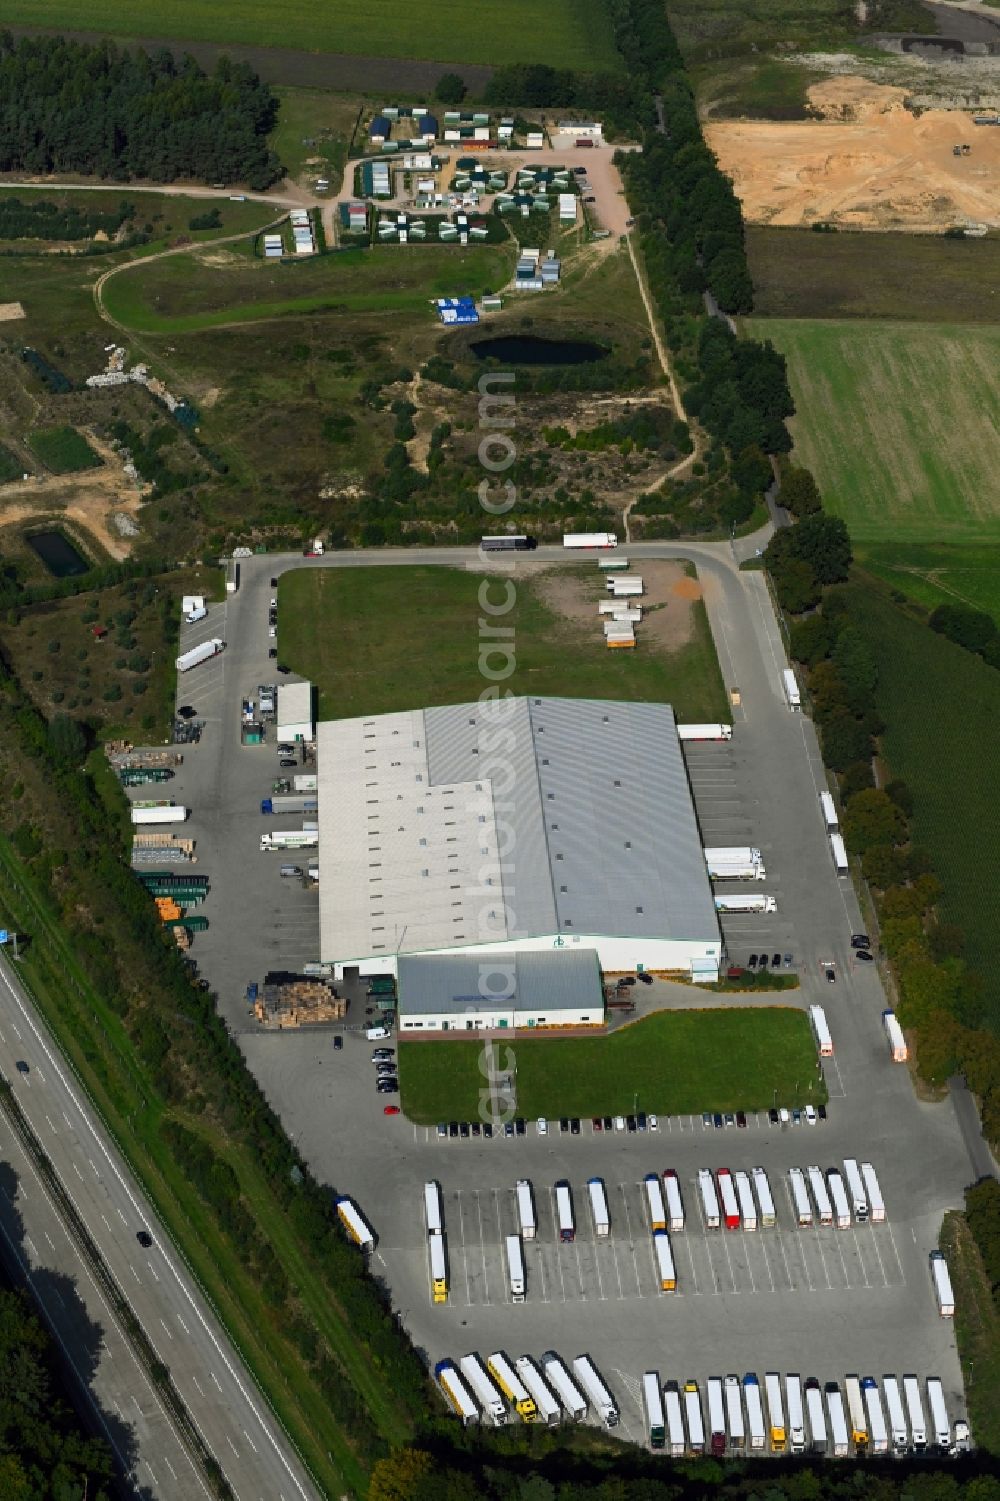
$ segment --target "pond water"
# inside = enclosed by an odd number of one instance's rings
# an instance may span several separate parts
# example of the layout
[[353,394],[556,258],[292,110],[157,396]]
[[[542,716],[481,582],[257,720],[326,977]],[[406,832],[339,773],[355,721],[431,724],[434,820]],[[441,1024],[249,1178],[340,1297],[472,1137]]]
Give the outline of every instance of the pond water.
[[547,365],[576,365],[595,362],[606,357],[609,351],[596,343],[586,341],[554,340],[528,335],[520,336],[510,335],[478,340],[470,344],[470,351],[480,360],[493,358],[512,365],[530,366]]
[[64,534],[58,531],[45,531],[28,534],[24,539],[27,543],[54,576],[60,578],[75,576],[88,572],[91,565],[72,544]]

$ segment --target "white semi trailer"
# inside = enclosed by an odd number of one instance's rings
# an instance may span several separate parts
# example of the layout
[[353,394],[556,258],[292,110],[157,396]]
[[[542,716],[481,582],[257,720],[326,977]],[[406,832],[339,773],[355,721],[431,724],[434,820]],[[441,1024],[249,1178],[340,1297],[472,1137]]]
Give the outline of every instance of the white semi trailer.
[[505,1243],[509,1290],[512,1304],[525,1302],[526,1284],[524,1263],[520,1235],[507,1235],[505,1239]]
[[800,1228],[810,1227],[813,1222],[812,1208],[806,1188],[805,1177],[800,1167],[789,1168],[789,1181],[797,1223]]
[[133,805],[131,809],[131,822],[135,826],[184,822],[188,816],[188,811],[186,807],[172,804],[143,805]]
[[494,1426],[503,1426],[507,1420],[507,1409],[499,1390],[486,1370],[477,1354],[471,1353],[461,1358],[459,1365],[460,1373],[485,1415]]
[[720,913],[744,914],[773,913],[777,912],[777,901],[773,896],[761,894],[751,895],[728,893],[715,893],[714,900],[716,911]]
[[516,1196],[521,1235],[524,1241],[534,1240],[536,1235],[536,1224],[532,1188],[530,1181],[526,1179],[517,1180],[516,1189]]
[[568,1418],[577,1422],[582,1421],[586,1414],[588,1406],[587,1399],[569,1373],[563,1361],[554,1351],[548,1351],[542,1356],[541,1367],[546,1379],[558,1398]]
[[760,1211],[760,1224],[763,1229],[773,1228],[776,1223],[776,1215],[774,1203],[766,1171],[763,1167],[755,1167],[752,1174],[754,1187]]
[[573,1360],[573,1373],[577,1382],[607,1428],[616,1427],[620,1420],[619,1409],[589,1356],[582,1354]]
[[522,1356],[516,1360],[516,1369],[524,1385],[533,1399],[541,1419],[549,1426],[555,1426],[560,1420],[561,1414],[560,1405],[530,1357]]
[[603,1180],[597,1176],[588,1180],[588,1192],[595,1235],[598,1238],[607,1238],[610,1234],[610,1217],[606,1192]]
[[903,1374],[903,1388],[909,1422],[911,1441],[914,1452],[919,1454],[925,1451],[927,1446],[927,1426],[918,1378],[913,1374]]
[[706,1228],[711,1229],[720,1229],[720,1212],[718,1198],[713,1177],[710,1171],[702,1168],[698,1173],[698,1182]]
[[226,643],[222,639],[214,638],[198,645],[177,657],[175,663],[176,670],[180,673],[186,672],[212,659],[225,650]]
[[617,547],[618,541],[616,534],[604,533],[572,534],[563,534],[563,547],[567,549],[590,549],[599,548],[603,549]]
[[676,727],[678,739],[682,741],[729,741],[732,737],[732,725],[717,723],[699,723],[697,724],[678,724]]
[[930,1253],[929,1264],[939,1312],[942,1317],[949,1318],[954,1317],[955,1310],[954,1293],[948,1267],[943,1254],[938,1249]]
[[804,1453],[805,1448],[805,1429],[801,1377],[796,1373],[788,1373],[785,1377],[785,1403],[787,1411],[787,1426],[789,1449],[792,1454]]
[[868,1202],[870,1218],[872,1223],[881,1223],[885,1221],[886,1215],[885,1206],[878,1179],[872,1164],[867,1162],[861,1162],[860,1169]]
[[882,1379],[882,1387],[888,1417],[889,1429],[894,1452],[898,1455],[906,1454],[908,1447],[908,1435],[906,1418],[898,1381],[894,1374],[885,1374]]

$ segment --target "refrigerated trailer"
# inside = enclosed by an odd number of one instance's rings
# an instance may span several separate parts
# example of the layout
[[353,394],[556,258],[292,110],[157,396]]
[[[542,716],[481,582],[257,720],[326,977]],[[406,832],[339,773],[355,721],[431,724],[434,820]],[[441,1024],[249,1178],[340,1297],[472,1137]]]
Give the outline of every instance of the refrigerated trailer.
[[903,1374],[903,1388],[909,1422],[912,1446],[916,1453],[921,1453],[927,1448],[927,1428],[919,1382],[917,1376],[912,1374]]
[[676,1172],[671,1169],[663,1172],[663,1187],[666,1200],[667,1218],[667,1228],[672,1234],[684,1231],[685,1217],[682,1198]]
[[685,1438],[680,1393],[676,1381],[669,1381],[664,1388],[664,1404],[669,1453],[672,1458],[683,1457],[685,1450]]
[[888,1418],[889,1430],[894,1452],[898,1455],[906,1454],[908,1446],[908,1436],[906,1418],[897,1378],[890,1373],[882,1377],[882,1386]]
[[748,846],[721,846],[704,847],[704,855],[709,863],[713,860],[724,861],[730,860],[743,863],[758,862],[762,861],[762,852],[758,847]]
[[717,913],[777,913],[777,901],[773,896],[761,894],[752,895],[729,893],[714,893],[714,903]]
[[577,1422],[582,1421],[586,1415],[588,1406],[587,1400],[576,1383],[570,1375],[563,1361],[553,1350],[542,1355],[541,1367],[546,1379],[558,1398],[568,1418]]
[[838,1384],[831,1381],[826,1384],[825,1392],[828,1412],[831,1450],[834,1457],[848,1457],[850,1449],[848,1429],[842,1393]]
[[801,708],[801,695],[794,672],[790,669],[785,669],[782,674],[783,689],[789,709],[798,712]]
[[926,1381],[928,1404],[930,1415],[930,1427],[934,1442],[939,1451],[946,1452],[951,1448],[951,1428],[940,1379],[930,1376]]
[[943,1317],[949,1318],[954,1316],[955,1311],[954,1294],[948,1266],[943,1255],[938,1249],[930,1253],[929,1262],[939,1313]]
[[765,1375],[765,1388],[769,1420],[770,1446],[773,1453],[784,1453],[787,1445],[787,1437],[780,1374],[768,1371]]
[[548,1426],[555,1426],[560,1420],[561,1414],[559,1404],[529,1356],[522,1356],[516,1360],[516,1369],[518,1374],[533,1400],[537,1411],[543,1422]]
[[842,836],[838,832],[833,832],[828,835],[831,853],[837,874],[841,877],[846,877],[849,872],[849,865],[845,842]]
[[834,1222],[838,1229],[849,1229],[852,1222],[850,1208],[842,1177],[837,1169],[830,1169],[827,1174],[827,1183],[833,1207]]
[[656,1230],[653,1235],[653,1245],[661,1291],[667,1292],[676,1291],[676,1273],[668,1236],[665,1230]]
[[870,1217],[872,1223],[881,1223],[885,1221],[886,1215],[885,1206],[877,1176],[872,1163],[862,1162],[860,1168],[867,1197]]
[[436,1180],[426,1181],[424,1187],[424,1204],[426,1229],[429,1235],[442,1234],[444,1227],[441,1193],[440,1186]]
[[785,1377],[785,1392],[787,1416],[787,1428],[789,1451],[794,1454],[804,1453],[805,1447],[805,1431],[801,1379],[797,1373],[788,1373]]
[[864,1401],[862,1397],[859,1377],[855,1374],[848,1374],[845,1378],[845,1386],[851,1438],[859,1455],[863,1455],[867,1450],[869,1441],[868,1424]]
[[487,1370],[503,1394],[513,1406],[523,1422],[533,1422],[537,1414],[536,1405],[504,1353],[498,1350],[487,1358]]
[[755,1232],[758,1226],[757,1212],[750,1183],[749,1175],[745,1171],[739,1170],[734,1175],[735,1188],[739,1204],[742,1227],[744,1231]]
[[704,1423],[699,1390],[696,1381],[690,1380],[685,1383],[683,1395],[683,1402],[689,1450],[696,1455],[704,1452],[705,1442]]
[[470,1353],[460,1359],[459,1364],[460,1373],[479,1404],[484,1414],[494,1426],[503,1426],[507,1420],[507,1410],[500,1392],[483,1365],[477,1353]]
[[706,852],[706,865],[710,879],[714,881],[763,881],[766,877],[766,869],[761,860],[743,860],[733,857],[722,857]]
[[789,1168],[789,1180],[797,1222],[800,1228],[812,1226],[813,1221],[813,1213],[806,1187],[805,1177],[800,1167]]
[[132,825],[137,826],[156,824],[168,824],[182,822],[188,818],[188,811],[186,807],[172,804],[143,805],[133,805],[130,811]]
[[435,1367],[435,1376],[444,1397],[462,1422],[463,1426],[467,1426],[479,1420],[479,1411],[465,1382],[451,1360],[446,1359],[439,1362]]
[[677,724],[676,729],[679,741],[727,741],[732,739],[732,725],[717,723],[705,723],[703,724]]
[[805,1396],[809,1425],[811,1451],[817,1453],[825,1453],[827,1446],[827,1428],[822,1396],[818,1381],[814,1378],[809,1378],[806,1383]]
[[717,1377],[710,1377],[707,1382],[709,1448],[713,1457],[723,1457],[726,1449],[726,1433],[725,1410],[722,1379]]
[[819,1167],[815,1165],[810,1165],[807,1170],[813,1197],[816,1207],[819,1224],[825,1227],[833,1224],[833,1211],[825,1179]]
[[747,1415],[747,1426],[749,1438],[749,1447],[751,1451],[762,1451],[765,1447],[766,1437],[761,1390],[756,1373],[747,1373],[743,1380],[743,1390]]
[[644,1373],[642,1380],[643,1401],[647,1431],[647,1442],[652,1449],[662,1449],[665,1444],[665,1417],[658,1371],[649,1371]]
[[560,1180],[555,1186],[557,1217],[560,1241],[566,1243],[573,1242],[575,1238],[575,1223],[570,1186],[566,1180]]
[[356,1207],[349,1198],[341,1197],[335,1201],[335,1208],[349,1238],[363,1250],[368,1251],[374,1247],[374,1235]]
[[859,1224],[866,1223],[868,1219],[868,1204],[863,1180],[856,1159],[844,1159],[844,1173],[849,1198],[851,1202],[855,1219]]
[[509,1290],[512,1303],[524,1303],[526,1288],[524,1264],[520,1237],[516,1235],[508,1235],[505,1239],[505,1243]]
[[526,1179],[517,1180],[516,1189],[516,1197],[521,1236],[525,1241],[534,1240],[536,1233],[536,1223],[531,1182]]
[[887,1038],[892,1061],[897,1063],[907,1061],[908,1055],[908,1049],[902,1029],[899,1024],[894,1011],[888,1009],[882,1012],[883,1024]]
[[177,657],[175,663],[176,670],[181,673],[188,671],[212,659],[225,650],[226,643],[222,639],[215,638],[204,642]]
[[705,1168],[698,1171],[698,1183],[706,1226],[709,1229],[718,1229],[720,1225],[720,1215],[719,1204],[714,1181],[711,1172]]
[[610,1218],[605,1187],[602,1179],[597,1176],[588,1180],[588,1191],[595,1234],[596,1238],[607,1238],[610,1234]]
[[820,1057],[832,1057],[834,1053],[833,1043],[824,1008],[818,1005],[809,1005],[808,1013]]
[[662,1231],[666,1229],[666,1214],[659,1177],[654,1173],[645,1175],[644,1186],[650,1228],[653,1232]]
[[731,1374],[726,1377],[724,1390],[725,1395],[729,1444],[734,1451],[741,1452],[745,1445],[745,1429],[741,1383],[736,1375]]
[[433,1303],[442,1304],[447,1301],[448,1291],[447,1257],[446,1255],[445,1238],[443,1234],[435,1234],[428,1237],[430,1273]]
[[564,548],[573,549],[612,548],[618,546],[618,540],[616,534],[604,533],[572,534],[563,534],[562,544]]
[[618,1407],[589,1357],[584,1354],[575,1358],[573,1362],[573,1373],[578,1383],[604,1424],[610,1428],[618,1425],[620,1416]]
[[760,1211],[760,1224],[763,1229],[773,1228],[776,1223],[776,1213],[767,1175],[763,1167],[755,1167],[752,1172],[753,1183]]
[[834,800],[830,792],[824,791],[819,794],[819,799],[826,828],[829,833],[839,831],[839,820]]
[[887,1454],[889,1447],[888,1432],[876,1381],[871,1376],[862,1378],[862,1390],[866,1408],[870,1441],[870,1450],[873,1455]]
[[722,1211],[722,1216],[725,1227],[731,1231],[740,1228],[740,1217],[739,1206],[731,1174],[728,1169],[719,1169],[716,1174]]
[[265,833],[260,836],[260,852],[268,852],[316,848],[319,844],[318,831],[303,828],[302,830],[280,831]]

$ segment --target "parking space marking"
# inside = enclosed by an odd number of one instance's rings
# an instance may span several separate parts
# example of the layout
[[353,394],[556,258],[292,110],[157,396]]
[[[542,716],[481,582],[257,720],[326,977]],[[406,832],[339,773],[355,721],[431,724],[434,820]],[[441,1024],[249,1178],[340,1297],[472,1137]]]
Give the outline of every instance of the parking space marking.
[[[466,1290],[466,1306],[472,1306],[471,1291],[464,1227],[464,1218],[462,1213],[461,1196],[461,1191],[457,1191],[456,1196],[459,1207],[459,1231],[462,1251],[463,1269],[465,1274]],[[428,1287],[430,1291],[430,1274],[429,1251],[424,1250],[427,1261]]]
[[[489,1283],[486,1258],[486,1238],[483,1225],[482,1205],[479,1190],[475,1194],[480,1231],[480,1244],[483,1274],[483,1302],[489,1305]],[[507,1290],[509,1295],[509,1287]]]

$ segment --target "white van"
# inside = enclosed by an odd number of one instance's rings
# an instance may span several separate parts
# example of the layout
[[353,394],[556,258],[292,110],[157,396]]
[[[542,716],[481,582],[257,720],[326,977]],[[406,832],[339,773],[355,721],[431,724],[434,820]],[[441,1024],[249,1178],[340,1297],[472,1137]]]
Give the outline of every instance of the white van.
[[189,612],[185,615],[185,619],[188,624],[193,624],[207,617],[208,612],[206,607],[202,606]]
[[366,1038],[370,1041],[376,1041],[388,1038],[391,1034],[389,1029],[383,1026],[377,1026],[366,1029]]

